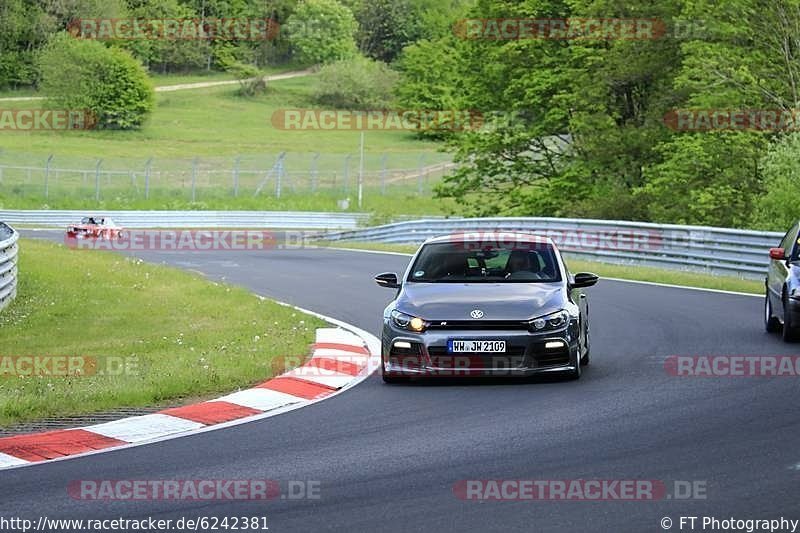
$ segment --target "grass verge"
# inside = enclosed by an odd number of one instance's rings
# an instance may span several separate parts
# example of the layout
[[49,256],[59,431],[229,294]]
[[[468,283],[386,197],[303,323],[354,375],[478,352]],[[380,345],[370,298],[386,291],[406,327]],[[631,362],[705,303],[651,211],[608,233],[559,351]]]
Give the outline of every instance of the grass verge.
[[[360,210],[357,205],[357,180],[360,170],[360,132],[351,130],[283,130],[272,124],[272,114],[285,108],[315,108],[313,94],[318,75],[269,82],[266,93],[249,99],[236,95],[237,85],[156,94],[156,110],[140,130],[132,131],[7,131],[2,134],[0,209],[181,209],[304,210],[339,211],[337,201],[350,198],[350,211],[362,210],[388,217],[399,214],[444,214],[455,204],[434,199],[430,190],[446,171],[439,166],[451,158],[438,150],[442,144],[417,139],[412,133],[401,131],[370,131],[365,133],[364,200]],[[281,152],[287,152],[283,164],[285,173],[280,189],[271,171]],[[8,109],[41,108],[44,102],[5,102]],[[151,158],[151,175],[144,169]],[[145,195],[145,183],[149,183],[149,195]],[[48,167],[48,155],[54,155]],[[180,80],[171,76],[170,83]]]
[[[641,281],[682,286],[739,292],[753,294],[764,294],[764,285],[762,281],[742,279],[729,276],[717,276],[693,272],[672,270],[641,266],[618,265],[584,260],[565,254],[570,270],[574,272],[585,271],[591,271],[602,277]],[[319,245],[343,248],[395,252],[411,254],[415,252],[418,247],[414,245],[401,245],[381,243],[361,242],[339,242],[335,243],[323,243]]]
[[[310,154],[320,151],[330,154],[358,154],[361,132],[349,129],[325,130],[284,130],[272,125],[273,113],[284,109],[320,107],[314,103],[313,95],[319,75],[307,76],[268,82],[268,88],[263,94],[253,97],[238,96],[236,85],[221,86],[156,94],[156,108],[145,124],[138,130],[128,131],[107,130],[61,131],[10,131],[3,134],[3,161],[12,161],[14,154],[55,155],[54,164],[67,163],[73,166],[88,163],[90,170],[97,158],[104,158],[104,168],[113,168],[112,164],[135,163],[137,171],[150,156],[156,159],[156,167],[167,159],[190,160],[196,156],[208,161],[210,156],[223,159],[228,170],[235,155],[273,155],[265,161],[271,163],[279,152],[300,152]],[[441,144],[418,139],[409,131],[367,131],[365,148],[369,153],[389,155],[390,167],[397,158],[393,156],[411,153],[408,162],[413,169],[421,152],[431,154],[430,164]],[[6,109],[27,109],[44,107],[42,102],[4,102]],[[190,82],[199,80],[171,77],[158,83]],[[325,171],[327,163],[323,157],[318,164],[320,172]],[[342,172],[341,163],[337,158],[335,170]],[[204,81],[221,81],[212,77]],[[353,165],[352,174],[358,170]]]
[[49,417],[77,415],[123,407],[139,407],[178,403],[185,398],[197,398],[245,387],[272,377],[275,369],[282,371],[283,356],[304,357],[314,339],[315,329],[324,322],[279,304],[261,300],[244,289],[206,281],[200,276],[110,253],[70,250],[54,243],[25,239],[21,243],[19,295],[10,307],[0,313],[0,357],[26,355],[92,356],[110,363],[107,375],[71,377],[24,377],[0,375],[0,426]]

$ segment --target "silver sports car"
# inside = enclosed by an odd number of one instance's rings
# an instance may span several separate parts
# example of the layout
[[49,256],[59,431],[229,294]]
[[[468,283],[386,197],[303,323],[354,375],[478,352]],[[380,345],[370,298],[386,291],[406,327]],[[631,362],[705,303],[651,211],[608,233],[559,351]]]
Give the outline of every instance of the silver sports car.
[[588,364],[590,348],[587,298],[581,289],[595,284],[599,277],[590,273],[570,273],[558,249],[550,239],[522,233],[488,233],[477,232],[443,236],[427,240],[415,254],[401,279],[394,273],[383,273],[374,278],[379,285],[397,290],[396,298],[385,308],[382,338],[382,375],[385,382],[397,382],[420,377],[445,376],[527,376],[539,373],[562,372],[575,379],[580,378],[582,365]]

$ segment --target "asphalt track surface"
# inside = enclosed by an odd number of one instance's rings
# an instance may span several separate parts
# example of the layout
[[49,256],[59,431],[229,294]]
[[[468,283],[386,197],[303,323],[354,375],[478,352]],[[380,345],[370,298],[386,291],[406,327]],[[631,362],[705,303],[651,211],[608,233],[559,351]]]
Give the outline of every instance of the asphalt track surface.
[[[599,531],[661,531],[661,517],[672,517],[677,532],[679,516],[755,519],[800,518],[797,496],[800,483],[800,430],[798,378],[677,378],[664,371],[664,358],[670,355],[759,355],[798,354],[800,345],[787,345],[762,330],[762,299],[602,280],[591,290],[592,363],[579,381],[500,382],[384,385],[377,374],[342,395],[284,415],[212,432],[92,456],[0,472],[0,516],[84,518],[154,518],[266,516],[270,531]],[[381,312],[393,293],[372,283],[374,273],[404,270],[407,257],[320,249],[264,252],[144,253],[139,256],[189,269],[347,321],[378,335]],[[65,489],[70,481],[85,479],[244,479],[319,480],[319,500],[252,502],[94,502],[72,500]],[[454,495],[453,484],[466,479],[633,479],[699,481],[706,485],[706,500],[465,502]]]

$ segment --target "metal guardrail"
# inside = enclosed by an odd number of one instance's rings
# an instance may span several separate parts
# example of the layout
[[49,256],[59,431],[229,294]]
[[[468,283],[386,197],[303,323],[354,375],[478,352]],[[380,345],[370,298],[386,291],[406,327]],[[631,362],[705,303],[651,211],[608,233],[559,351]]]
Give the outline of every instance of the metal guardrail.
[[118,225],[127,228],[259,228],[282,229],[339,230],[355,229],[364,223],[370,215],[347,213],[242,211],[122,211],[34,210],[0,211],[0,219],[12,224],[64,228],[69,224],[79,222],[82,217],[90,215],[111,217]]
[[470,219],[430,219],[401,222],[370,228],[326,234],[320,238],[329,241],[357,241],[405,244],[417,244],[432,236],[462,232],[522,231],[551,237],[562,250],[580,258],[622,264],[633,264],[738,276],[744,278],[764,278],[769,259],[768,248],[778,245],[783,233],[696,226],[666,225],[661,224],[583,219],[539,218],[474,218]]
[[0,221],[0,310],[7,306],[16,296],[17,288],[17,278],[18,234],[13,228]]

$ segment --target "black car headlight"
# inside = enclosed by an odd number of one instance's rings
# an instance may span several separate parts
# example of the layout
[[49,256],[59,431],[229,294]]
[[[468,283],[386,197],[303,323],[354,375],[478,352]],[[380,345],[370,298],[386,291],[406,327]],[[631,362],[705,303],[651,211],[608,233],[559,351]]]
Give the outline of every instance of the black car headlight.
[[570,314],[565,310],[561,310],[556,312],[533,319],[528,322],[529,328],[532,332],[541,332],[561,329],[567,326],[570,320]]
[[392,321],[394,325],[400,328],[415,332],[421,332],[425,330],[428,324],[420,318],[403,313],[397,310],[393,310],[390,315]]

